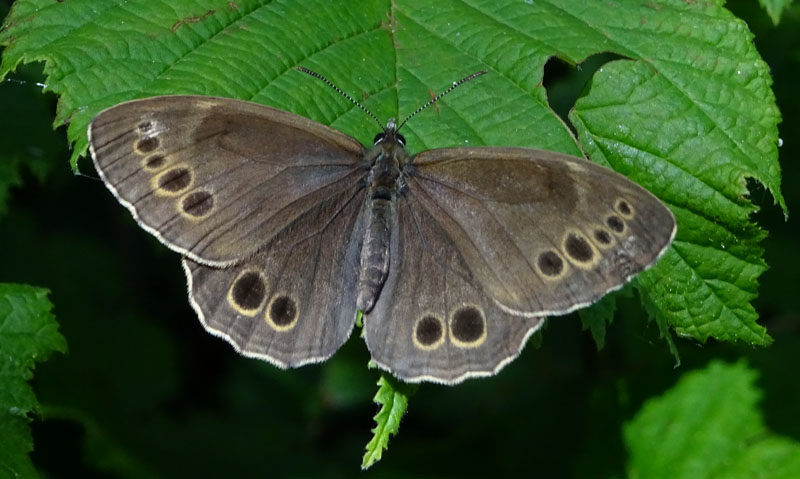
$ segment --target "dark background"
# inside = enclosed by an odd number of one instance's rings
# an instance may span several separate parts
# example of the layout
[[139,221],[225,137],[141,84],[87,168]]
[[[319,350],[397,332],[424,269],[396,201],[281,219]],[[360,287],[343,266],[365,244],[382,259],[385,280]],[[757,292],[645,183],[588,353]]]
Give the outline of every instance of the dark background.
[[[377,371],[365,369],[369,354],[357,334],[329,363],[283,372],[265,363],[237,356],[227,343],[204,332],[188,303],[179,258],[141,230],[101,184],[86,158],[79,163],[86,177],[71,174],[64,128],[52,131],[56,97],[41,93],[41,66],[23,66],[0,86],[2,173],[12,166],[7,158],[18,158],[23,185],[11,192],[6,216],[0,216],[0,281],[26,283],[50,288],[56,316],[71,350],[37,366],[34,385],[47,419],[33,422],[35,465],[49,477],[183,476],[214,477],[305,475],[350,476],[358,473],[362,451],[372,433]],[[576,314],[549,321],[541,348],[530,347],[497,377],[469,381],[455,388],[424,384],[412,399],[398,435],[383,458],[367,475],[384,476],[428,475],[447,476],[535,473],[540,477],[619,477],[624,475],[626,455],[620,430],[648,398],[665,391],[687,372],[715,358],[744,359],[760,372],[761,406],[771,431],[800,440],[799,389],[794,374],[800,349],[800,272],[797,265],[798,222],[787,221],[761,186],[751,184],[752,200],[763,209],[754,217],[770,234],[763,244],[769,269],[762,277],[756,307],[775,342],[767,348],[676,339],[682,362],[678,369],[655,325],[646,320],[636,298],[622,299],[604,349],[598,353],[589,332],[582,332]],[[752,0],[731,1],[728,7],[750,24],[757,48],[772,69],[775,91],[783,117],[781,158],[784,194],[790,208],[798,203],[798,129],[800,38],[800,8],[788,12],[776,28]],[[608,56],[597,56],[579,71],[554,59],[544,72],[551,103],[562,115],[571,106],[587,78]],[[0,15],[4,17],[11,2],[1,0]]]

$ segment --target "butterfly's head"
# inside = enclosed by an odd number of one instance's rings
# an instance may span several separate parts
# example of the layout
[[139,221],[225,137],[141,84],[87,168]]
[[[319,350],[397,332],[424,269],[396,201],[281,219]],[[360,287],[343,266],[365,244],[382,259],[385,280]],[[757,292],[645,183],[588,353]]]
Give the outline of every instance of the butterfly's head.
[[387,122],[387,124],[382,133],[376,135],[373,141],[374,145],[378,145],[380,143],[396,142],[405,147],[406,140],[402,135],[398,133],[398,129],[396,121],[394,118],[390,118]]

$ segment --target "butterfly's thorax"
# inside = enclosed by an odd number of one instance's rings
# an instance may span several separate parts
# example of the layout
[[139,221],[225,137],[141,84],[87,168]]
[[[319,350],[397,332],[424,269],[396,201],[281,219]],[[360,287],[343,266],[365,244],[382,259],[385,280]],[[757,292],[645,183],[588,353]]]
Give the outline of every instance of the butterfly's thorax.
[[364,240],[361,252],[361,272],[359,280],[357,308],[366,312],[372,308],[389,272],[389,253],[392,225],[395,212],[395,205],[401,178],[401,168],[408,160],[408,155],[401,143],[390,129],[389,133],[366,154],[372,165],[369,173],[366,198],[366,208],[367,214]]

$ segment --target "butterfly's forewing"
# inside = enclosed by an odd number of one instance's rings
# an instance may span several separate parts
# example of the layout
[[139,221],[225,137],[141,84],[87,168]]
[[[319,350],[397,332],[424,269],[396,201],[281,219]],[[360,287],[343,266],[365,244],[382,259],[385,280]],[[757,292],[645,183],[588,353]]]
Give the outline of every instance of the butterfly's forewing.
[[253,103],[229,99],[195,96],[164,96],[126,102],[101,112],[89,126],[90,146],[96,167],[107,186],[132,213],[140,225],[171,248],[200,263],[219,266],[230,265],[253,254],[275,235],[321,202],[345,190],[365,175],[362,144],[350,137],[300,116]]
[[377,302],[364,321],[364,336],[373,359],[379,366],[392,372],[396,376],[410,382],[427,381],[454,384],[467,378],[492,375],[519,354],[527,339],[543,322],[543,318],[515,316],[500,308],[472,277],[461,253],[451,241],[448,233],[419,203],[416,194],[397,198],[389,274]]
[[564,314],[592,303],[607,293],[622,286],[636,274],[653,265],[670,244],[676,230],[674,217],[668,208],[651,193],[618,173],[585,160],[557,153],[519,148],[457,148],[425,151],[414,158],[414,170],[408,181],[409,194],[435,219],[464,262],[464,274],[477,284],[505,310],[514,314],[531,316]]
[[230,341],[242,354],[259,357],[281,366],[294,366],[326,359],[346,340],[354,323],[358,254],[363,236],[360,216],[364,200],[364,180],[368,172],[359,141],[306,118],[257,104],[228,99],[193,96],[169,96],[130,101],[101,112],[89,126],[90,145],[96,168],[109,189],[131,211],[140,225],[173,249],[185,255],[184,266],[188,279],[192,304],[207,330]]

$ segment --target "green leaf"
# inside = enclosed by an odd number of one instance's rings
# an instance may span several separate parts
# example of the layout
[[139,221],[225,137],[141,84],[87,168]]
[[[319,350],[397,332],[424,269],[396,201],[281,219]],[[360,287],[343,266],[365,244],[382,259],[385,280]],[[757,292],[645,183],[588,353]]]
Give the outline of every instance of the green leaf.
[[775,25],[779,24],[781,15],[783,11],[790,6],[793,0],[759,0],[759,2],[762,6],[765,9]]
[[382,373],[378,383],[379,388],[373,400],[381,406],[379,411],[374,417],[377,426],[372,429],[373,437],[368,443],[362,462],[362,470],[370,467],[381,459],[383,451],[388,448],[389,437],[398,433],[400,421],[407,408],[409,397],[417,391],[419,385],[403,383],[386,373]]
[[729,364],[716,361],[704,369],[687,374],[670,390],[661,397],[648,401],[637,415],[624,429],[624,438],[629,453],[628,478],[670,477],[675,479],[686,478],[787,478],[800,477],[800,443],[772,435],[764,426],[763,419],[756,406],[761,394],[755,386],[756,374],[743,363]]
[[35,362],[45,361],[52,351],[66,352],[66,342],[58,331],[58,325],[51,313],[52,305],[47,298],[47,290],[24,285],[0,283],[0,379],[0,453],[0,476],[7,477],[34,478],[38,476],[28,456],[33,447],[29,425],[30,419],[29,414],[40,407],[28,382],[32,377],[32,372]]
[[[655,317],[683,335],[765,345],[770,341],[750,303],[757,293],[757,279],[765,268],[759,243],[765,234],[749,220],[756,207],[746,198],[748,177],[763,183],[784,209],[777,158],[777,112],[767,67],[757,54],[747,27],[716,2],[655,1],[642,4],[613,4],[573,0],[525,2],[495,1],[396,2],[364,0],[349,3],[347,8],[321,0],[285,5],[264,0],[220,1],[175,0],[77,1],[21,0],[15,3],[0,37],[6,47],[0,67],[0,78],[22,62],[44,61],[48,89],[60,95],[57,125],[69,120],[68,135],[75,144],[72,166],[87,149],[86,125],[99,110],[130,98],[171,93],[196,93],[249,99],[284,109],[327,123],[368,143],[377,129],[371,119],[321,83],[294,70],[300,64],[324,73],[343,90],[355,94],[381,118],[403,116],[454,80],[482,68],[492,72],[469,83],[414,119],[403,131],[412,149],[482,144],[535,147],[578,155],[583,148],[594,161],[611,166],[654,192],[669,204],[678,219],[678,237],[658,266],[640,277],[637,286]],[[577,140],[548,106],[542,82],[544,64],[554,55],[573,64],[604,50],[630,57],[603,66],[569,117],[579,133]]]
[[629,285],[627,285],[614,294],[608,295],[589,307],[578,311],[582,324],[582,330],[590,330],[598,351],[602,350],[605,344],[606,328],[613,320],[617,307],[617,298],[630,298],[634,295]]
[[[749,219],[757,208],[748,200],[747,178],[754,178],[766,185],[782,207],[786,208],[780,192],[780,172],[777,160],[777,123],[780,118],[774,102],[769,71],[752,45],[752,36],[742,22],[723,9],[707,3],[700,9],[686,3],[666,2],[653,16],[645,6],[637,13],[645,30],[621,32],[603,29],[625,45],[623,53],[638,60],[613,61],[600,69],[570,115],[578,130],[579,138],[590,157],[619,171],[650,190],[669,205],[677,218],[678,232],[673,246],[655,268],[639,276],[636,284],[651,312],[671,325],[678,333],[704,341],[710,337],[728,341],[739,340],[763,346],[771,341],[750,303],[757,296],[757,278],[766,268],[759,243],[766,236]],[[700,14],[704,15],[698,28],[686,28],[685,18]]]
[[[629,7],[582,1],[393,3],[361,0],[343,9],[322,1],[285,6],[268,2],[156,1],[94,2],[17,1],[0,38],[7,46],[0,69],[3,76],[21,61],[45,60],[49,89],[61,95],[57,124],[69,119],[69,137],[76,142],[73,165],[86,149],[86,124],[100,109],[130,98],[169,93],[198,93],[249,99],[299,113],[331,125],[368,142],[376,128],[369,118],[321,84],[293,70],[298,63],[323,72],[345,91],[361,92],[367,106],[383,117],[407,115],[431,93],[469,72],[488,67],[493,72],[445,98],[438,111],[429,108],[403,131],[413,148],[485,144],[530,146],[576,154],[580,152],[574,138],[548,106],[541,82],[543,65],[552,54],[574,64],[595,52],[611,50],[635,60],[612,62],[600,70],[570,116],[583,147],[593,159],[626,174],[664,199],[678,216],[679,233],[674,247],[655,269],[642,276],[638,285],[655,312],[683,335],[767,344],[770,340],[750,304],[757,292],[757,278],[765,269],[758,244],[764,235],[748,218],[756,209],[747,198],[746,178],[754,178],[766,185],[783,208],[777,153],[777,112],[770,86],[769,71],[754,48],[748,28],[717,3],[664,1]],[[326,29],[297,26],[328,24]]]
[[617,295],[612,294],[604,297],[599,301],[591,306],[578,311],[582,324],[584,330],[589,329],[596,344],[598,351],[603,349],[605,342],[606,326],[611,324],[616,310],[616,303]]

